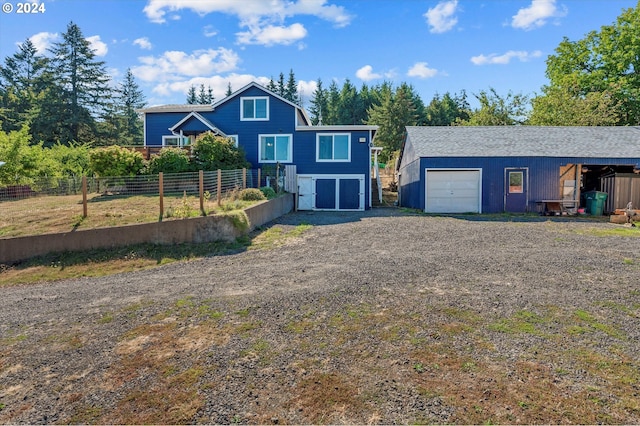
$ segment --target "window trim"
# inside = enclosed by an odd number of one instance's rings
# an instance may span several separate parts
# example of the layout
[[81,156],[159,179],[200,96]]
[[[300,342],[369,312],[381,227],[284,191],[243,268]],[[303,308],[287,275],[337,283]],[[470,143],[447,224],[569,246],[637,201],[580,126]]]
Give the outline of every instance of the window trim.
[[234,141],[234,145],[237,149],[239,145],[239,138],[238,134],[230,134],[232,135],[227,135],[226,137],[233,140]]
[[[182,147],[191,145],[191,141],[189,137],[185,136],[177,135],[163,135],[162,138],[162,147]],[[180,142],[176,145],[168,145],[166,142],[167,139],[177,139],[182,140],[181,144]]]
[[[270,100],[268,96],[250,96],[246,97],[240,97],[240,121],[269,121]],[[255,117],[256,110],[255,105],[255,101],[262,99],[266,100],[266,118],[258,117],[260,118]],[[244,101],[249,100],[253,101],[254,107],[254,112],[253,117],[244,117]]]
[[[273,164],[278,163],[293,163],[293,134],[258,134],[258,163],[269,163]],[[288,160],[282,160],[275,158],[272,160],[263,160],[261,154],[262,150],[263,138],[268,138],[266,137],[271,137],[275,138],[280,137],[288,137],[288,148],[287,152]],[[274,157],[277,152],[274,147]]]
[[[316,162],[351,162],[351,133],[316,133]],[[348,154],[346,159],[335,159],[335,136],[347,136],[347,150],[348,148],[347,154]],[[320,159],[320,136],[332,136],[332,159]]]

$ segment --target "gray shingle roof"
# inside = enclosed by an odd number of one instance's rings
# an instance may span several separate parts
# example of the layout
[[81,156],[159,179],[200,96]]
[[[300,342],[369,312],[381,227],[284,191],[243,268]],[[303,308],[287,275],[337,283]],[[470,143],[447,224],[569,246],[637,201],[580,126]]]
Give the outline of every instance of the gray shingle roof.
[[503,156],[507,157],[522,156],[547,157],[640,158],[640,127],[561,127],[539,126],[509,126],[477,127],[455,126],[448,127],[410,126],[407,130],[408,143],[411,143],[417,157],[492,157]]

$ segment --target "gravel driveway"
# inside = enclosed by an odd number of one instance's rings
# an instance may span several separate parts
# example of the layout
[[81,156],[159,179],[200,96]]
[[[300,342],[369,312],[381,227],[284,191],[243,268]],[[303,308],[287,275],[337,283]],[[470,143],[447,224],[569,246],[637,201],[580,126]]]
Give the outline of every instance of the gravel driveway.
[[363,213],[292,213],[270,224],[286,233],[301,224],[313,225],[299,236],[284,239],[278,247],[252,250],[96,279],[80,279],[46,284],[0,288],[0,423],[484,423],[640,423],[640,237],[611,234],[621,226],[595,222],[534,220],[514,221],[495,216],[435,217],[382,208]]

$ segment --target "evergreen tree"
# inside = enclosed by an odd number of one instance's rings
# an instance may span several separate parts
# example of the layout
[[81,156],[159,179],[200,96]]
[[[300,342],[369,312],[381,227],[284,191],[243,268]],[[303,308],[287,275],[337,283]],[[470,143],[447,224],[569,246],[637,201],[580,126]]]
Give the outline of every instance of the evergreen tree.
[[123,82],[119,84],[118,93],[118,100],[119,112],[124,122],[123,131],[121,135],[127,145],[141,145],[143,142],[143,124],[137,111],[145,106],[146,102],[144,94],[138,85],[130,69],[128,69]]
[[187,94],[186,103],[190,105],[197,104],[197,100],[196,89],[194,85],[191,85],[189,89]]
[[47,59],[38,55],[35,45],[28,39],[18,47],[18,52],[12,56],[5,58],[5,65],[0,67],[0,120],[3,131],[8,132],[21,129],[25,125],[30,125],[33,117],[37,112],[39,105],[39,98],[45,86],[45,72],[47,64]]
[[284,98],[290,101],[299,105],[300,100],[298,94],[297,85],[293,70],[291,69],[289,73],[288,81],[284,90]]
[[284,74],[281,72],[279,76],[279,79],[277,85],[276,92],[279,96],[284,97],[286,88],[285,90]]
[[197,99],[197,103],[203,105],[211,104],[213,101],[213,92],[210,86],[209,85],[208,90],[205,90],[205,88],[204,84],[201,84]]
[[309,109],[312,124],[315,125],[324,124],[324,115],[328,108],[328,103],[327,94],[326,90],[322,88],[322,80],[318,77],[316,88],[313,93],[311,101],[311,105]]
[[232,92],[232,87],[230,82],[228,82],[227,89],[225,95],[227,97],[232,95],[233,91]]
[[357,91],[349,79],[346,79],[340,92],[339,97],[337,124],[351,125],[354,124],[363,124],[361,123],[357,123],[356,113],[358,108],[358,96]]
[[415,104],[415,95],[411,86],[404,84],[394,91],[390,83],[385,83],[380,87],[379,96],[379,103],[374,104],[370,109],[367,124],[378,125],[379,129],[377,133],[376,139],[383,148],[381,159],[384,162],[393,156],[401,147],[405,132],[405,127],[408,126],[416,125],[418,121],[418,116]]
[[323,111],[323,124],[328,125],[334,125],[339,124],[340,92],[338,89],[337,83],[333,80],[330,85],[328,90],[327,97],[327,106],[326,111]]
[[62,34],[62,41],[55,43],[50,50],[52,55],[50,71],[58,88],[57,93],[49,93],[57,98],[57,108],[51,110],[55,115],[55,126],[49,130],[49,137],[45,140],[50,141],[57,136],[62,143],[67,143],[71,141],[86,142],[91,142],[95,134],[95,120],[102,115],[112,95],[109,85],[109,77],[105,69],[105,62],[95,60],[95,54],[78,26],[72,22],[67,27],[67,31]]
[[278,89],[272,77],[270,80],[266,88],[270,91],[274,93],[278,93]]
[[441,98],[439,94],[434,95],[433,99],[425,109],[424,118],[424,125],[435,126],[450,126],[469,119],[470,107],[466,99],[466,94],[464,91],[459,95],[451,96],[450,92],[445,93]]

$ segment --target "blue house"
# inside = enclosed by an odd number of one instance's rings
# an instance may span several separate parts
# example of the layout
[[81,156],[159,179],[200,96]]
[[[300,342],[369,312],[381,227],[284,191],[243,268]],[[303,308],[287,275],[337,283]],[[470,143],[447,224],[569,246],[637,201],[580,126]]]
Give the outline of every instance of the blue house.
[[[640,127],[554,127],[520,126],[474,127],[455,126],[451,127],[408,127],[398,168],[399,178],[399,205],[433,213],[484,213],[537,211],[541,207],[552,203],[568,209],[580,208],[581,194],[588,191],[603,191],[608,193],[607,211],[625,207],[630,200],[638,209],[640,202]],[[610,181],[621,178],[634,180],[635,184],[623,195],[614,194]]]
[[294,173],[292,192],[296,192],[297,208],[301,210],[365,210],[372,206],[371,163],[377,126],[358,125],[340,126],[313,126],[306,112],[299,106],[255,83],[251,83],[227,97],[211,105],[170,105],[147,108],[141,111],[144,115],[144,143],[146,147],[178,147],[192,144],[199,133],[210,132],[233,139],[237,146],[241,146],[253,168],[272,167],[277,164],[286,168],[288,174]]

